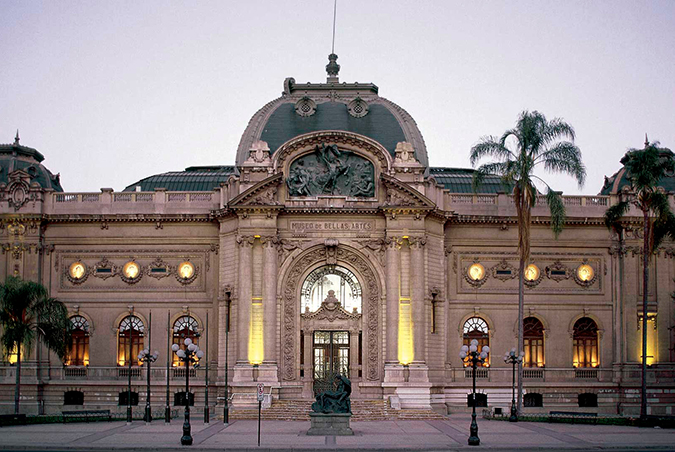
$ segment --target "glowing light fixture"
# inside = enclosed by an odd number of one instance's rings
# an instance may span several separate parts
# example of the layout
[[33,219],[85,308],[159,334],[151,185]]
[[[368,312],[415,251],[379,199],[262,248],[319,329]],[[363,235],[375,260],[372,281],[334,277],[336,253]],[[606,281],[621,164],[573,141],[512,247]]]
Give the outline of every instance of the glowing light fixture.
[[192,277],[194,274],[195,269],[194,265],[190,262],[186,261],[181,263],[178,267],[178,272],[180,277],[184,279],[188,279]]
[[529,264],[526,268],[524,274],[524,276],[527,281],[535,281],[539,278],[540,274],[540,270],[537,266],[533,264]]
[[130,279],[135,279],[139,276],[140,272],[140,265],[133,261],[130,261],[125,264],[123,268],[123,272],[124,276]]
[[78,261],[71,264],[69,268],[69,274],[73,279],[78,280],[83,278],[85,274],[86,270],[86,269],[85,265],[81,262]]
[[474,281],[478,281],[482,279],[485,275],[485,268],[479,263],[473,263],[468,269],[468,275],[470,279]]
[[592,267],[591,266],[587,264],[582,264],[584,265],[579,266],[577,270],[577,275],[580,281],[587,282],[592,279],[594,275],[594,271]]
[[412,310],[409,298],[400,298],[399,305],[398,345],[398,360],[403,365],[408,365],[413,361],[414,357],[413,325],[412,318]]
[[258,297],[252,297],[250,322],[249,329],[248,360],[251,365],[258,365],[262,363],[264,358],[263,323],[263,311],[262,298]]

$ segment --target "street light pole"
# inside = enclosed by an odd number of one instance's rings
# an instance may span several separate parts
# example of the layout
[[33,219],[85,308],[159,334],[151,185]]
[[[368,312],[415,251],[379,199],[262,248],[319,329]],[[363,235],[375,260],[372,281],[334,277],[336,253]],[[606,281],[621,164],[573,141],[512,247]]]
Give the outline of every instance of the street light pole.
[[512,364],[513,371],[512,372],[513,383],[512,384],[512,396],[511,411],[509,419],[510,422],[518,422],[518,415],[515,398],[515,385],[516,381],[515,376],[516,365],[521,363],[523,360],[524,352],[522,351],[518,354],[516,354],[516,349],[512,348],[504,357],[504,362],[508,364]]
[[472,368],[473,384],[472,401],[472,420],[470,428],[470,436],[468,440],[468,445],[472,446],[476,446],[480,445],[480,440],[478,436],[478,427],[476,419],[476,369],[478,364],[486,362],[490,348],[489,346],[483,346],[480,352],[478,352],[478,341],[474,339],[470,342],[470,346],[463,345],[460,350],[459,356],[463,361],[467,359]]
[[180,345],[174,344],[171,349],[175,352],[179,359],[185,363],[186,380],[185,403],[185,408],[183,430],[183,435],[181,439],[181,445],[192,445],[193,441],[191,434],[189,399],[189,378],[190,364],[194,363],[196,368],[198,365],[198,361],[205,355],[189,337],[184,340],[185,349],[180,349]]
[[148,348],[142,350],[138,357],[140,361],[146,363],[147,383],[146,401],[144,419],[146,423],[150,423],[152,420],[151,405],[150,398],[151,400],[150,379],[151,367],[151,363],[156,361],[158,357],[158,351],[156,351],[151,355]]
[[224,424],[229,424],[229,407],[228,374],[228,346],[230,323],[230,291],[226,292],[225,291],[226,312],[225,339],[225,373],[224,378],[225,382],[224,393],[224,405],[223,418]]

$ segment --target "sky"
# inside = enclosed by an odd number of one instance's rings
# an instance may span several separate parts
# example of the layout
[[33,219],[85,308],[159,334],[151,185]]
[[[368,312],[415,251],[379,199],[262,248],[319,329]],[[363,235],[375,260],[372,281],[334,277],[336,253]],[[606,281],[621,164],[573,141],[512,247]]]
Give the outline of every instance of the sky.
[[[44,165],[61,176],[62,185],[67,192],[96,192],[105,186],[119,190],[149,175],[200,165],[233,165],[239,141],[250,118],[258,109],[281,94],[285,77],[294,77],[297,82],[325,82],[327,57],[331,50],[333,0],[236,1],[41,1],[1,0],[0,11],[0,143],[11,143],[18,128],[22,144],[38,149],[45,157]],[[373,82],[379,87],[379,94],[406,109],[416,121],[425,140],[432,167],[469,167],[469,150],[484,135],[499,135],[513,126],[523,110],[538,110],[550,119],[559,116],[574,127],[588,175],[583,189],[571,177],[538,173],[554,188],[568,194],[598,194],[604,179],[620,169],[619,161],[628,148],[642,148],[647,133],[650,140],[675,150],[675,1],[450,1],[338,0],[335,43],[341,82]]]

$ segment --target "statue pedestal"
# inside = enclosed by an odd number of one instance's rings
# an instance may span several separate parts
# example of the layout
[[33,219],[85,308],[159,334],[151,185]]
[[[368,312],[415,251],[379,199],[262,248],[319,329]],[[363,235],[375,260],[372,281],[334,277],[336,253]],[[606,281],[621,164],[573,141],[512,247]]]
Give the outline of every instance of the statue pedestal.
[[311,428],[307,431],[307,435],[314,436],[351,436],[355,434],[350,427],[350,419],[352,415],[351,413],[332,413],[326,414],[313,412],[309,413],[311,422]]

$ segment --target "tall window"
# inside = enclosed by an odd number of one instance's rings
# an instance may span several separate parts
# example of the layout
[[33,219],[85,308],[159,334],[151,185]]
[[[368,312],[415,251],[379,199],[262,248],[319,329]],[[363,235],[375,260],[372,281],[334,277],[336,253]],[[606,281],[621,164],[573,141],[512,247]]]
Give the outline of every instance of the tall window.
[[[478,350],[480,351],[483,346],[489,346],[489,329],[485,320],[479,317],[470,317],[465,323],[463,327],[463,344],[469,346],[472,340],[475,339],[478,341]],[[478,364],[489,368],[489,355],[487,359],[483,364]],[[465,361],[463,366],[468,367],[469,365],[468,361]]]
[[131,315],[126,317],[120,322],[118,338],[118,365],[123,366],[129,366],[129,360],[132,360],[132,364],[141,365],[137,358],[142,348],[144,332],[144,324],[138,317]]
[[534,317],[529,317],[524,319],[523,324],[523,328],[524,350],[525,354],[523,362],[523,367],[543,367],[545,362],[544,357],[544,331],[542,322]]
[[85,366],[89,365],[89,323],[83,316],[75,315],[70,318],[72,328],[71,337],[71,348],[65,364],[75,366]]
[[582,317],[574,324],[573,335],[573,347],[574,351],[573,362],[574,367],[599,367],[598,348],[598,329],[595,321],[587,317]]
[[[181,348],[185,348],[184,343],[184,338],[190,338],[197,346],[199,341],[199,335],[197,331],[198,325],[197,320],[190,316],[187,315],[180,317],[174,322],[173,329],[173,344],[178,344]],[[175,353],[173,353],[173,366],[176,367],[181,366],[181,362]]]

